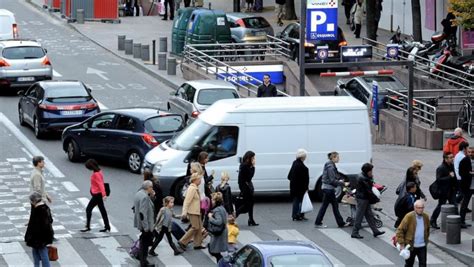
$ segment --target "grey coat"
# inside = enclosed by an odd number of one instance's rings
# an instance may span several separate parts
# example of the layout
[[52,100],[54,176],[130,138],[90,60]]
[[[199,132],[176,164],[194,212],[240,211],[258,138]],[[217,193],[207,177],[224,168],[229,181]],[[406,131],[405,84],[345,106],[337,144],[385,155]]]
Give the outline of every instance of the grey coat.
[[36,192],[40,193],[42,197],[42,201],[47,204],[48,199],[48,195],[46,191],[45,190],[45,181],[43,171],[35,167],[32,171],[30,178],[30,193]]
[[142,189],[137,192],[134,199],[134,227],[141,231],[152,232],[154,227],[154,206],[152,201],[150,197],[145,190]]
[[329,161],[325,163],[322,178],[322,189],[334,189],[340,185],[344,185],[339,180],[340,178],[339,173],[336,167],[335,163],[330,160]]
[[212,218],[209,218],[209,223],[216,224],[214,225],[219,225],[223,224],[225,225],[224,230],[220,235],[216,236],[210,234],[211,238],[211,240],[209,244],[209,251],[212,253],[218,253],[228,251],[228,231],[226,226],[227,224],[227,213],[224,207],[222,205],[217,207],[212,210],[213,216]]

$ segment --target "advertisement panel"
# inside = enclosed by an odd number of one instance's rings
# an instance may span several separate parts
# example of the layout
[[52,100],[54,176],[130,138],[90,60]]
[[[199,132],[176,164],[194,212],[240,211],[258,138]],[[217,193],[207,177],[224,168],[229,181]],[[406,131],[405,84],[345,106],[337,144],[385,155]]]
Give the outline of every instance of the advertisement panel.
[[306,40],[337,40],[338,16],[338,0],[307,0],[307,12],[306,35]]

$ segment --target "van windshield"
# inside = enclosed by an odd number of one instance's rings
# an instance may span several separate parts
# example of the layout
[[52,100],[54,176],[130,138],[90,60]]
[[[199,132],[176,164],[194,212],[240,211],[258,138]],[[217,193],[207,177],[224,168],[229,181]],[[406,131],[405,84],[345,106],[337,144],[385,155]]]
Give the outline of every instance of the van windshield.
[[190,151],[197,142],[201,140],[203,136],[207,133],[212,126],[209,124],[199,119],[197,119],[183,130],[180,134],[171,139],[168,144],[170,147],[176,150],[186,151]]

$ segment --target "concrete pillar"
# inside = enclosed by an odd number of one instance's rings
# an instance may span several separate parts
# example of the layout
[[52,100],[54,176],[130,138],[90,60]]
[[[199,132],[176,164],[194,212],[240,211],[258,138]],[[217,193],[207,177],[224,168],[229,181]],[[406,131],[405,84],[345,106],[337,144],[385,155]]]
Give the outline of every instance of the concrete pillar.
[[159,40],[159,52],[168,52],[167,47],[167,37],[160,37]]
[[446,232],[446,220],[448,215],[453,215],[457,214],[457,209],[455,205],[447,204],[445,204],[441,206],[441,232]]
[[461,219],[460,215],[448,215],[446,221],[447,221],[446,232],[446,243],[449,244],[460,244],[461,242]]
[[84,15],[85,17],[84,9],[77,9],[76,14],[76,20],[78,24],[84,24]]
[[126,39],[124,42],[125,54],[128,55],[132,55],[133,53],[133,40],[131,39]]
[[118,49],[119,51],[123,51],[125,48],[125,40],[126,36],[124,35],[118,35]]
[[142,45],[141,48],[141,59],[144,61],[149,61],[150,59],[150,46],[148,45]]
[[159,52],[158,55],[158,69],[161,70],[166,70],[167,61],[166,63],[167,56],[167,53]]
[[172,57],[168,58],[167,70],[167,74],[170,75],[176,75],[176,69],[177,65],[176,58]]
[[133,58],[141,58],[141,43],[134,43],[133,46]]

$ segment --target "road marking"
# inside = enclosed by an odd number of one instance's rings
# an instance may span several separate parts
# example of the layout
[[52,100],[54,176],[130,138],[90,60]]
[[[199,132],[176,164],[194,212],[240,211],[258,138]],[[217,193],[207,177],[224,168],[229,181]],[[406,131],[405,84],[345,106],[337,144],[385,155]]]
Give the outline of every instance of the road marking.
[[64,181],[66,182],[62,182],[62,184],[66,189],[67,191],[72,192],[76,192],[80,191],[73,183],[69,181]]
[[98,101],[97,102],[99,106],[100,110],[108,110],[108,107],[103,104],[102,102]]
[[62,75],[60,73],[53,69],[53,77],[62,77]]
[[369,265],[396,265],[375,250],[358,240],[354,239],[346,232],[340,229],[319,229],[319,231],[334,241],[339,244],[344,244],[344,247],[350,248],[351,252]]
[[19,242],[13,242],[11,243],[0,243],[0,254],[3,258],[9,267],[10,266],[33,266],[33,263],[30,259],[30,258],[28,254],[24,249]]
[[28,150],[32,155],[39,156],[39,155],[43,156],[46,162],[46,167],[51,173],[54,177],[59,178],[64,178],[65,176],[53,163],[53,162],[38,149],[16,126],[0,111],[0,120],[10,131]]
[[253,242],[261,241],[261,239],[259,237],[249,230],[240,230],[239,233],[238,238],[238,242],[243,245],[246,245]]
[[96,69],[88,67],[86,71],[86,74],[95,74],[99,76],[100,77],[105,80],[110,80],[103,74],[107,74],[108,73],[97,69]]
[[83,261],[82,257],[78,254],[72,246],[67,240],[68,239],[62,239],[58,242],[54,243],[58,250],[60,254],[58,261],[59,262],[61,266],[87,266],[87,264]]
[[104,238],[96,238],[91,240],[97,247],[107,260],[114,266],[129,265],[130,261],[129,262],[130,257],[128,253],[124,251],[119,249],[122,246],[112,237],[106,237]]
[[[81,198],[77,198],[77,199],[84,208],[86,208],[90,200],[88,198],[82,197]],[[107,214],[109,218],[109,224],[111,229],[110,230],[111,233],[115,233],[118,232],[118,231],[110,221],[110,217],[109,214]],[[97,206],[93,208],[93,213],[97,215],[100,215],[100,212]],[[104,223],[102,219],[100,219],[99,222],[103,227],[104,225]]]
[[185,267],[192,266],[186,259],[186,258],[180,255],[174,256],[172,250],[167,241],[167,238],[163,237],[162,241],[160,243],[155,250],[156,253],[159,254],[158,258],[164,265],[165,266],[181,266]]
[[30,153],[29,152],[26,148],[23,147],[21,148],[24,153],[27,154],[30,159],[34,158],[32,157],[34,156]]
[[[311,241],[303,235],[296,230],[273,230],[274,233],[284,240],[302,240]],[[344,264],[334,256],[322,248],[320,246],[320,248],[336,266],[342,267],[346,265]]]

